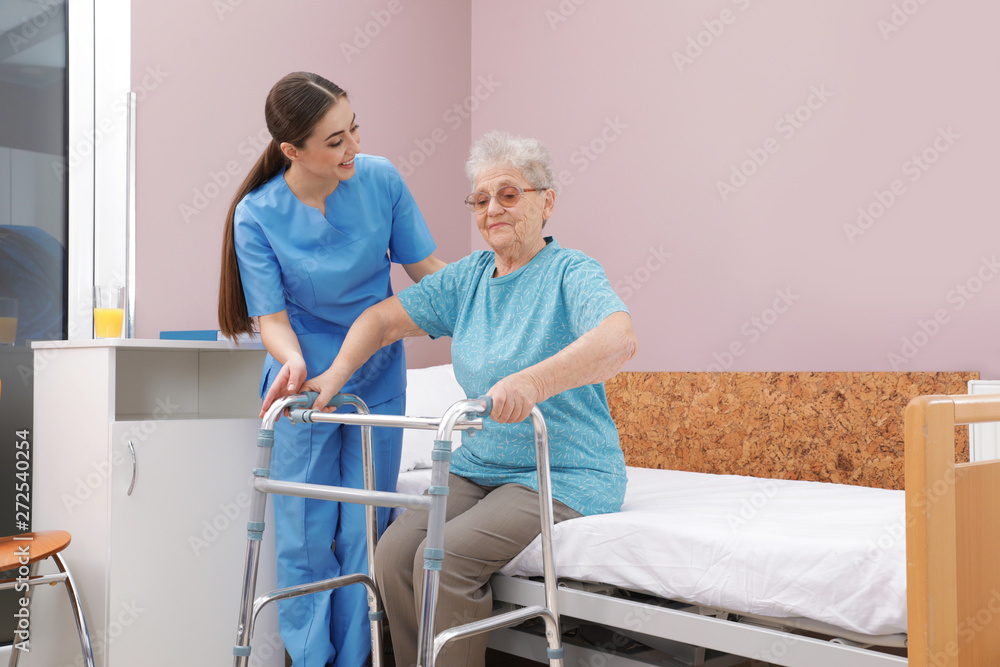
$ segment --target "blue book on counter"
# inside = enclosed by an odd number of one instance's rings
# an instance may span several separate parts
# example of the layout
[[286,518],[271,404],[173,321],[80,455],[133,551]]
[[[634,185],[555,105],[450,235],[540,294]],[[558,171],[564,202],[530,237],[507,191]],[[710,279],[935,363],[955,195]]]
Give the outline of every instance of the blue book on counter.
[[[178,330],[176,331],[161,331],[159,337],[161,340],[182,340],[205,341],[229,341],[220,330]],[[259,333],[255,333],[249,334],[243,334],[237,337],[235,342],[240,343],[261,343]]]
[[159,338],[167,340],[186,340],[209,341],[215,341],[220,339],[218,330],[178,330],[176,331],[161,331]]

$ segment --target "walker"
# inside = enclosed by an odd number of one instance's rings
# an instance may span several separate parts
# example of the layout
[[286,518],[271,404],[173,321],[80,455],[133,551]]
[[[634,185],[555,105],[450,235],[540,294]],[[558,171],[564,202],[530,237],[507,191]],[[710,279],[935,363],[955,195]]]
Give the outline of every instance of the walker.
[[[553,667],[562,667],[563,659],[557,607],[555,569],[551,538],[553,522],[547,432],[543,416],[536,406],[530,416],[534,428],[539,490],[545,605],[524,607],[435,633],[433,621],[435,616],[440,572],[444,555],[443,540],[453,430],[482,430],[482,419],[492,411],[492,399],[485,397],[457,401],[439,418],[373,415],[357,396],[340,393],[330,401],[329,406],[353,405],[358,414],[327,413],[309,409],[319,394],[310,392],[276,400],[264,416],[257,440],[258,450],[248,526],[248,538],[236,644],[233,649],[235,667],[247,667],[254,624],[261,609],[271,602],[329,590],[354,583],[366,586],[371,627],[373,667],[382,667],[384,650],[381,623],[385,615],[374,579],[374,556],[377,539],[376,506],[405,508],[430,512],[424,561],[424,590],[419,621],[417,654],[420,658],[419,667],[433,667],[441,650],[449,641],[518,624],[534,617],[542,617],[545,623],[549,663]],[[368,574],[352,574],[276,590],[254,599],[267,493],[362,504],[366,505]],[[293,423],[327,422],[362,426],[364,490],[340,487],[270,480],[270,463],[273,444],[273,425],[287,407]],[[432,482],[425,496],[375,491],[371,426],[437,430],[432,459]]]

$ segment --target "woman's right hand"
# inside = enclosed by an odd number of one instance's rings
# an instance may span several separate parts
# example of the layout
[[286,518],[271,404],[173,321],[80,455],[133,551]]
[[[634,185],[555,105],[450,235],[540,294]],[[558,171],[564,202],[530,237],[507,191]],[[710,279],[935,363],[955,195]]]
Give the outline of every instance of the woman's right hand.
[[302,387],[301,391],[313,391],[318,393],[319,395],[312,405],[312,409],[319,410],[325,412],[332,412],[337,408],[326,405],[342,390],[344,383],[338,381],[332,371],[330,370],[306,381]]
[[266,412],[274,401],[280,398],[298,393],[307,376],[307,370],[305,362],[302,356],[294,356],[285,363],[277,374],[263,400],[262,408],[259,416],[263,417]]
[[501,379],[488,390],[487,395],[493,400],[493,410],[489,416],[498,423],[519,423],[528,417],[535,406],[541,399],[541,392],[537,384],[530,375],[530,371],[524,370]]

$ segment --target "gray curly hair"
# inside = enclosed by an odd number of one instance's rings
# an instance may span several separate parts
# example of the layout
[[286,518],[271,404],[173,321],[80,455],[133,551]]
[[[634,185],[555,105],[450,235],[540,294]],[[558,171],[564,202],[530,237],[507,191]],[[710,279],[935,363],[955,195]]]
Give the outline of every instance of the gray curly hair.
[[493,130],[485,135],[472,145],[466,167],[466,172],[473,187],[482,173],[495,167],[508,166],[521,173],[535,189],[552,189],[559,193],[548,149],[538,139],[517,137],[505,132]]

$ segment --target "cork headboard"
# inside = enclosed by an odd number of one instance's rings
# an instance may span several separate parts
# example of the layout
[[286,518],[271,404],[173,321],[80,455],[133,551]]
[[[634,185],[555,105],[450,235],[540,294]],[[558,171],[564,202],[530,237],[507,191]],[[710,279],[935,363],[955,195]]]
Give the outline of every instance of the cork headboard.
[[[628,466],[831,482],[902,490],[904,465],[903,412],[910,399],[922,394],[966,394],[968,381],[979,378],[978,372],[898,373],[884,372],[720,373],[648,372],[623,372],[606,382],[609,405],[618,428]],[[956,460],[968,462],[968,430],[962,427],[956,434]]]

